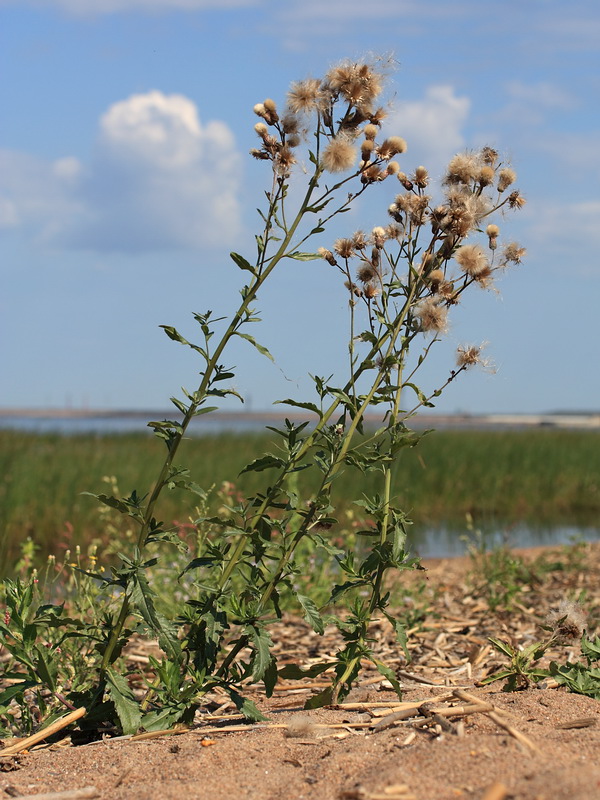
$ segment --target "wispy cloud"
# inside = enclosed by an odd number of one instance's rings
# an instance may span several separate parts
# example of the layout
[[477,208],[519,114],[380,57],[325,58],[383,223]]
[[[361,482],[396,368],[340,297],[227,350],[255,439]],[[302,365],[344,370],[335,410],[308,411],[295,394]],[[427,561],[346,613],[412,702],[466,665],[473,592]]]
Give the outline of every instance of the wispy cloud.
[[408,153],[402,158],[403,163],[410,163],[412,168],[424,163],[434,176],[442,172],[449,159],[466,145],[464,130],[471,106],[469,98],[457,95],[451,85],[434,85],[428,87],[422,99],[407,101],[397,101],[389,118],[386,122],[386,130],[402,136],[408,141]]
[[212,121],[202,125],[194,102],[181,95],[165,95],[157,90],[115,103],[102,117],[97,144],[89,164],[81,164],[75,159],[64,159],[48,164],[24,154],[4,154],[3,161],[8,167],[0,178],[0,223],[8,227],[22,227],[48,245],[104,251],[136,252],[164,248],[195,248],[220,244],[225,230],[228,239],[235,239],[240,229],[238,201],[241,159],[236,149],[232,132],[223,122]]
[[536,202],[534,212],[529,214],[529,224],[526,234],[528,249],[547,259],[549,264],[553,264],[553,271],[560,270],[566,275],[571,274],[600,277],[600,267],[595,256],[598,233],[598,219],[600,215],[600,199],[584,202],[548,203]]
[[70,14],[78,16],[89,16],[128,12],[143,12],[192,11],[208,9],[221,9],[245,7],[260,5],[263,0],[0,0],[0,5],[27,5],[34,8],[41,8],[58,9]]

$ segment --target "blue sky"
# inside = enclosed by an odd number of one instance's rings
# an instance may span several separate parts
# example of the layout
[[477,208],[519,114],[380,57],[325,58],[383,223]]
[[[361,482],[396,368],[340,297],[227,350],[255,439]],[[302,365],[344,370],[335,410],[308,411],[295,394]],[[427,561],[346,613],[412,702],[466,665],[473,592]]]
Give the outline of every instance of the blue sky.
[[[432,388],[451,367],[456,344],[489,341],[487,352],[498,368],[494,375],[475,370],[452,385],[436,406],[439,411],[499,412],[600,409],[600,385],[595,328],[600,297],[600,269],[597,244],[600,213],[600,11],[596,0],[506,2],[419,0],[211,0],[0,0],[0,234],[2,241],[0,304],[0,407],[164,408],[182,384],[193,389],[201,364],[165,337],[158,325],[172,324],[193,339],[192,311],[226,313],[233,308],[243,278],[227,256],[231,249],[252,255],[257,206],[269,182],[268,170],[247,155],[255,143],[253,105],[270,96],[282,105],[290,81],[321,75],[337,60],[383,54],[398,62],[390,83],[394,131],[409,142],[400,166],[407,172],[424,163],[436,177],[455,152],[490,144],[512,163],[528,205],[506,221],[507,236],[527,247],[527,258],[498,284],[501,294],[481,292],[456,309],[448,335],[424,375],[425,388]],[[227,360],[237,366],[236,384],[253,410],[286,396],[312,400],[307,373],[330,374],[344,361],[346,296],[337,276],[321,261],[288,263],[259,301],[264,323],[253,332],[276,356],[274,365],[240,345]],[[313,244],[326,246],[363,224],[387,224],[385,210],[393,198],[380,195],[380,207],[362,206],[347,223]]]

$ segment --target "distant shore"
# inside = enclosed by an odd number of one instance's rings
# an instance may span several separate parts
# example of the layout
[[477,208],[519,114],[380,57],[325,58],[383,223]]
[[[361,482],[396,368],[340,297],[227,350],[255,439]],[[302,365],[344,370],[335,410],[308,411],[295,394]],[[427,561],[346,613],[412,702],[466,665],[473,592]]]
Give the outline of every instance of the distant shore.
[[[600,429],[600,412],[577,412],[561,411],[537,414],[468,414],[456,413],[452,414],[422,413],[414,415],[411,419],[411,424],[420,427],[468,428],[511,427],[553,427],[557,428]],[[0,408],[0,420],[35,419],[77,420],[94,419],[144,420],[174,418],[173,410],[110,409],[66,408]],[[212,420],[223,424],[241,422],[278,423],[286,418],[297,422],[311,416],[310,412],[301,412],[291,410],[233,411],[216,411],[210,415]],[[382,420],[376,415],[369,415],[364,419],[368,423],[376,424]]]

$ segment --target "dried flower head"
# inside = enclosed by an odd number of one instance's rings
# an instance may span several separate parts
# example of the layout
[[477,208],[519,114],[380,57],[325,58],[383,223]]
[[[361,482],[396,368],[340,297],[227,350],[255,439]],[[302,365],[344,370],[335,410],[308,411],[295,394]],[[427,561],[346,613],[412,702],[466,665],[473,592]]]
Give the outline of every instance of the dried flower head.
[[560,643],[565,644],[571,644],[579,640],[583,635],[586,624],[586,615],[582,608],[575,601],[564,599],[560,601],[557,609],[549,613],[546,618],[546,625],[553,630],[555,639]]
[[462,153],[454,156],[448,165],[444,183],[449,184],[469,184],[474,180],[479,170],[479,164],[477,156],[471,153]]
[[481,151],[481,158],[484,164],[488,164],[491,166],[495,165],[499,155],[497,151],[489,146],[484,146]]
[[478,184],[482,187],[490,186],[493,182],[495,177],[495,172],[493,168],[489,165],[485,165],[481,167],[477,176],[477,180]]
[[395,161],[389,161],[386,167],[385,172],[389,175],[397,175],[400,170],[400,165]]
[[526,253],[526,249],[522,247],[516,242],[511,242],[504,247],[503,254],[503,263],[513,263],[518,264],[522,263],[522,259]]
[[371,233],[373,244],[378,248],[382,248],[386,240],[386,232],[384,228],[379,226],[373,228]]
[[456,233],[459,237],[464,238],[477,226],[479,222],[490,210],[490,201],[483,194],[473,193],[467,186],[461,187],[451,187],[447,192],[447,213],[440,223],[442,228]]
[[362,251],[367,247],[368,243],[367,239],[363,231],[358,230],[354,234],[352,238],[353,245],[356,250]]
[[526,200],[521,196],[518,190],[513,191],[508,199],[509,207],[513,209],[520,209],[526,204]]
[[395,136],[385,139],[383,142],[377,149],[378,154],[383,160],[388,160],[397,154],[405,153],[407,149],[407,142],[401,137]]
[[290,111],[295,114],[303,114],[310,113],[320,107],[322,99],[321,85],[321,81],[317,79],[305,79],[307,80],[292,83],[287,98],[287,105]]
[[445,332],[448,326],[447,317],[447,308],[439,303],[436,299],[429,297],[420,303],[416,313],[420,323],[421,330],[426,332],[441,333]]
[[397,177],[400,182],[407,191],[412,191],[415,185],[411,182],[406,174],[402,172],[398,172]]
[[363,133],[366,140],[373,141],[379,132],[379,128],[374,124],[370,123],[365,126]]
[[381,93],[383,76],[370,65],[365,63],[353,63],[347,62],[334,67],[327,73],[326,78],[327,83],[334,92],[338,93],[353,106],[369,106],[376,97]]
[[331,265],[333,266],[337,266],[337,262],[333,253],[329,250],[323,247],[319,247],[317,250],[317,254]]
[[363,261],[361,265],[357,271],[357,279],[362,282],[366,283],[374,279],[377,275],[377,271],[369,261]]
[[351,258],[354,254],[354,247],[352,239],[344,238],[339,238],[334,244],[334,249],[337,254],[341,257],[346,259]]
[[374,142],[371,140],[366,140],[361,143],[361,158],[365,161],[369,161],[375,146]]
[[297,134],[299,131],[300,124],[299,120],[297,116],[291,113],[287,113],[281,120],[281,125],[284,132],[288,135],[293,134]]
[[429,174],[427,169],[423,166],[419,166],[416,168],[412,181],[420,188],[424,188],[428,185],[429,181]]
[[356,161],[357,153],[355,148],[347,138],[339,136],[330,140],[322,155],[322,166],[328,171],[333,173],[345,171],[351,168]]
[[484,275],[489,269],[489,264],[485,252],[479,244],[468,244],[458,248],[454,256],[463,271],[469,276],[477,279]]
[[267,98],[262,105],[264,110],[264,114],[261,114],[269,125],[273,125],[279,121],[279,116],[276,109],[276,104],[271,98]]
[[268,129],[264,122],[257,122],[254,127],[255,132],[263,139],[268,135]]
[[457,356],[456,361],[458,366],[462,368],[468,368],[477,364],[480,363],[481,357],[481,348],[476,346],[464,346],[462,345],[457,348]]
[[428,276],[428,279],[433,293],[437,293],[438,289],[439,289],[445,278],[443,270],[439,269],[435,269],[430,272]]
[[296,159],[289,145],[285,145],[280,148],[276,154],[274,161],[276,170],[280,175],[284,176],[288,175],[293,164],[296,163]]
[[377,284],[371,283],[366,283],[364,286],[364,296],[369,300],[374,298],[380,294],[380,288]]
[[497,247],[497,238],[499,234],[499,227],[494,224],[489,224],[486,228],[486,232],[488,236],[489,248],[494,251]]
[[497,188],[499,192],[503,192],[511,185],[515,182],[517,177],[515,171],[509,168],[504,168],[499,171],[498,176],[498,183]]

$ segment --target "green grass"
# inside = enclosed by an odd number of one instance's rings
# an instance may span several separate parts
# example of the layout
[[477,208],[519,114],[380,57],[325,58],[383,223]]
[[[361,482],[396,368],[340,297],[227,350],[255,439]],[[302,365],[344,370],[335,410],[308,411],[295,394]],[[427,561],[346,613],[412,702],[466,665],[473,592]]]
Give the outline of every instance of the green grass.
[[[417,525],[461,525],[468,511],[478,525],[523,522],[531,524],[595,525],[600,507],[600,433],[537,430],[504,432],[440,431],[424,437],[415,449],[405,451],[395,470],[393,488]],[[93,538],[107,538],[95,499],[80,493],[108,491],[102,476],[116,476],[121,492],[148,492],[163,456],[161,443],[147,435],[80,436],[36,435],[17,432],[0,432],[0,570],[16,558],[20,545],[29,535],[40,547],[41,555],[88,542]],[[229,479],[244,493],[261,487],[267,473],[238,476],[243,466],[273,445],[269,435],[225,434],[188,440],[178,461],[190,469],[193,479],[207,489]],[[364,475],[348,467],[336,488],[342,507],[376,486],[379,473]],[[165,495],[159,512],[163,520],[184,523],[194,514],[193,497],[176,490]]]

